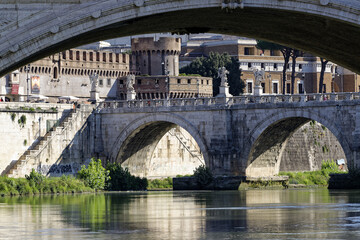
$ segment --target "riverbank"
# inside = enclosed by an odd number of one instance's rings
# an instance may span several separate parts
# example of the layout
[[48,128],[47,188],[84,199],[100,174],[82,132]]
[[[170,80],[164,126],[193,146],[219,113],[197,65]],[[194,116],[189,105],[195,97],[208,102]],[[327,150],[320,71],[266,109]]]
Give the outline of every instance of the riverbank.
[[48,178],[42,177],[36,178],[18,178],[0,177],[0,196],[9,196],[26,195],[47,194],[70,193],[95,192],[95,190],[85,185],[84,181],[75,178],[71,176],[64,176],[60,177],[52,177]]

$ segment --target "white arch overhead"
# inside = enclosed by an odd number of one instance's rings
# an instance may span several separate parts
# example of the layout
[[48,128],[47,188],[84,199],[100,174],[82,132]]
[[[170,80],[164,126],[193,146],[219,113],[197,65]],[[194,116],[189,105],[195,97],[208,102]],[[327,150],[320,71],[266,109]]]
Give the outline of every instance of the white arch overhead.
[[101,1],[91,0],[84,1],[68,0],[61,3],[42,0],[29,4],[24,0],[14,2],[0,3],[0,76],[25,64],[56,52],[72,47],[108,38],[154,32],[164,32],[168,31],[181,33],[202,32],[215,32],[246,36],[262,39],[275,41],[308,51],[338,63],[352,70],[359,72],[360,50],[356,47],[360,41],[360,2],[355,0],[211,0],[130,0],[126,1],[114,0],[105,0]]

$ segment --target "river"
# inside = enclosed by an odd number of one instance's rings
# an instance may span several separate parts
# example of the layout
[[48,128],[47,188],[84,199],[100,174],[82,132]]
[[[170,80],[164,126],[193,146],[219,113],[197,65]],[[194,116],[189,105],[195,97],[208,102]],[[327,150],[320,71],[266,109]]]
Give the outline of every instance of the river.
[[145,192],[109,193],[46,196],[16,197],[0,198],[0,239],[156,239],[360,239],[360,191],[316,189],[289,189],[285,190],[210,191],[196,192]]

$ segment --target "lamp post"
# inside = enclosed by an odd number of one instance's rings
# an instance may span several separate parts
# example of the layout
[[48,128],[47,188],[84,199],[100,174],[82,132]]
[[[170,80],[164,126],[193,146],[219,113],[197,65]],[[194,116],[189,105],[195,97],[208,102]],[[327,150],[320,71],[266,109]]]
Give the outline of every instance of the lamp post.
[[26,84],[27,90],[27,102],[29,102],[29,78],[30,64],[28,64],[25,68],[25,70],[27,74]]

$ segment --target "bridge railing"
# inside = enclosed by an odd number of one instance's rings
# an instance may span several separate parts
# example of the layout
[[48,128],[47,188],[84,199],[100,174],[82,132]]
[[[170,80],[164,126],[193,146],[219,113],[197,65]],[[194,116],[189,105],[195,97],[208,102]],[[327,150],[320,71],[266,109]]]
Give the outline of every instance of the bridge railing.
[[242,105],[247,104],[270,103],[287,103],[321,101],[332,101],[355,100],[360,100],[360,93],[356,92],[357,93],[315,93],[305,94],[283,95],[261,95],[257,96],[253,95],[245,95],[233,97],[226,98],[222,97],[204,98],[195,98],[173,99],[164,99],[142,100],[124,101],[126,100],[114,101],[107,101],[99,103],[98,108],[108,108],[112,109],[121,108],[134,108],[157,107],[193,106],[226,105]]

